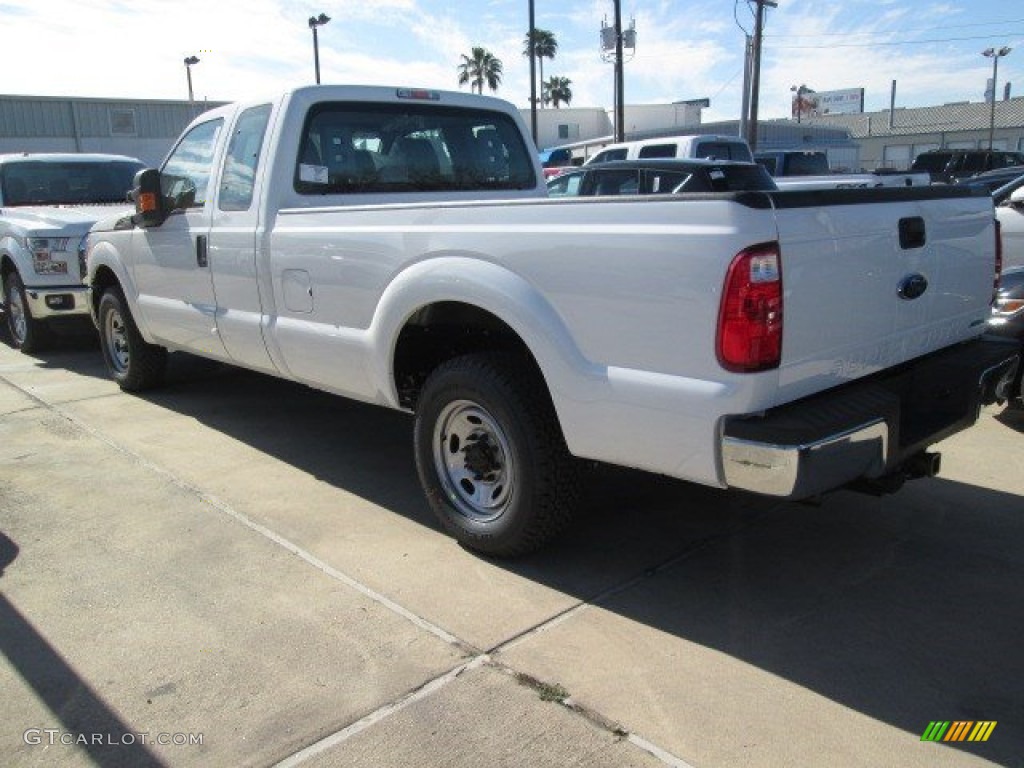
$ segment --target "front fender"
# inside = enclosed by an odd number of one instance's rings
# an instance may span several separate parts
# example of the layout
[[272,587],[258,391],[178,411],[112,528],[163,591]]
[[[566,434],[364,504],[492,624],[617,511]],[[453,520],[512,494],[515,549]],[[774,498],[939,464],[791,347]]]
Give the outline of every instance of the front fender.
[[90,298],[94,319],[99,296],[95,294],[95,289],[97,274],[102,270],[108,270],[113,274],[121,289],[133,319],[144,339],[150,343],[155,343],[144,317],[140,311],[138,301],[139,293],[130,268],[126,264],[115,244],[105,239],[90,244],[87,260],[87,283],[92,294]]

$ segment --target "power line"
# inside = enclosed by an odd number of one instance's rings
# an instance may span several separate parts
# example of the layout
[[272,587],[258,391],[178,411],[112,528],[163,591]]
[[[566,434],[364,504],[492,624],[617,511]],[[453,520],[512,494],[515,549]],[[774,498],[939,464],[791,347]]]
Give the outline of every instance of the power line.
[[[773,45],[772,48],[776,50],[780,49],[795,50],[815,50],[841,48],[865,48],[931,44],[935,43],[956,42],[979,40],[991,40],[994,35],[975,36],[922,40],[913,40],[860,43],[848,43],[817,45]],[[1000,37],[1024,34],[1024,32],[1005,30],[1000,33]]]
[[[947,29],[963,29],[972,27],[1001,26],[1012,24],[1024,23],[1024,19],[1011,19],[1011,20],[942,26],[926,27],[914,29],[900,29],[899,32],[903,34],[933,31]],[[821,32],[823,33],[799,34],[779,34],[765,35],[766,37],[777,38],[855,37],[881,34],[877,32]]]

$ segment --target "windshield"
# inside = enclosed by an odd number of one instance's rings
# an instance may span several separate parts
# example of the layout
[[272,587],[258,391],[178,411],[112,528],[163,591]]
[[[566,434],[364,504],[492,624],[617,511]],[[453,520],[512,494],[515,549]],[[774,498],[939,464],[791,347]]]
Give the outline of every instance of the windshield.
[[125,203],[127,192],[131,189],[135,173],[143,167],[142,163],[129,161],[81,161],[49,162],[29,161],[5,163],[0,171],[0,189],[3,206],[118,203]]

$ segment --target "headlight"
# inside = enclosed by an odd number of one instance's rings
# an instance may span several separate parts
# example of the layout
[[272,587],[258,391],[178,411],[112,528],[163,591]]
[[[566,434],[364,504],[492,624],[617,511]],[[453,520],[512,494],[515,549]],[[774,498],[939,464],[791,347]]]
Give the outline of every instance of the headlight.
[[1000,317],[1009,318],[1024,311],[1024,299],[1012,298],[997,298],[992,313]]
[[31,255],[35,273],[39,275],[52,275],[67,274],[68,268],[66,261],[53,259],[52,255],[56,253],[66,253],[71,239],[66,237],[53,238],[25,237],[23,243]]

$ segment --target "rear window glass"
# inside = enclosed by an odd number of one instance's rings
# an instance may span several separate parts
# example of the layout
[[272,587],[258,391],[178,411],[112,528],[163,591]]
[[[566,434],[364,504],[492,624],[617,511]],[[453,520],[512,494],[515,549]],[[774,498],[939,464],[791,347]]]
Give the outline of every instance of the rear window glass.
[[739,142],[708,141],[698,143],[694,152],[694,157],[701,158],[708,158],[720,160],[733,160],[751,162],[752,156],[748,147],[745,143]]
[[514,119],[502,113],[424,104],[379,104],[325,103],[314,106],[307,118],[296,163],[294,185],[297,192],[310,195],[398,192],[531,189],[536,186],[533,161]]
[[672,158],[676,156],[676,144],[671,144],[650,145],[640,148],[638,155],[641,158]]
[[792,176],[801,176],[822,175],[829,174],[830,171],[826,157],[822,155],[814,153],[800,153],[787,155],[788,174]]
[[[763,167],[755,164],[750,166],[730,165],[709,168],[706,173],[705,178],[710,191],[717,192],[758,191],[773,190],[777,189],[775,182]],[[691,191],[685,188],[677,191]]]
[[601,151],[591,159],[590,164],[597,164],[612,161],[622,160],[626,159],[627,153],[627,148],[622,148]]
[[670,191],[677,193],[765,191],[778,189],[775,182],[761,165],[731,165],[709,166],[696,169],[684,182]]

